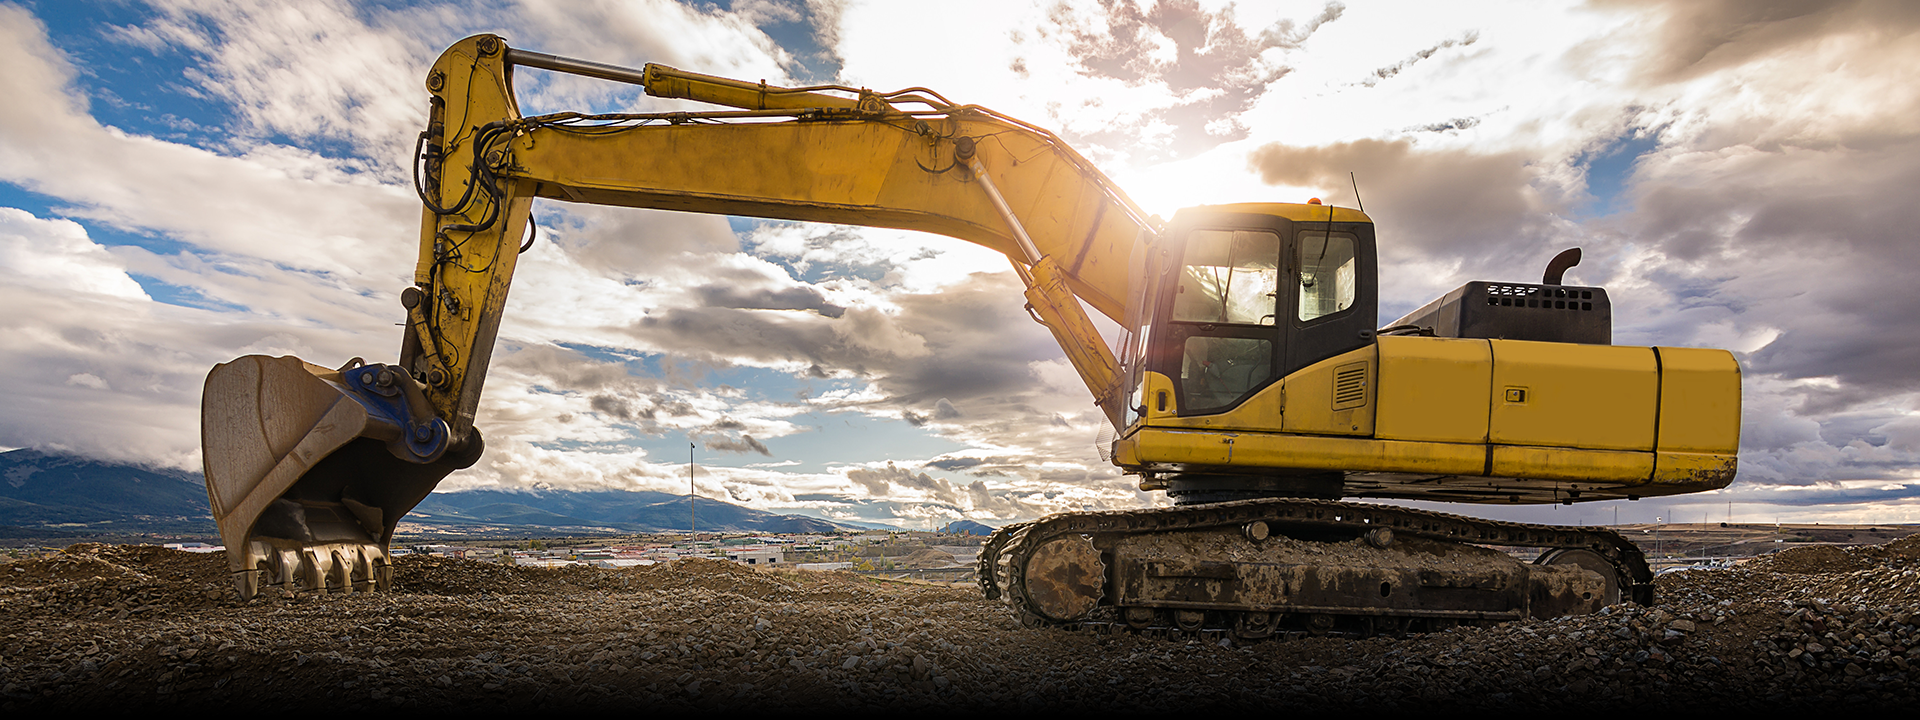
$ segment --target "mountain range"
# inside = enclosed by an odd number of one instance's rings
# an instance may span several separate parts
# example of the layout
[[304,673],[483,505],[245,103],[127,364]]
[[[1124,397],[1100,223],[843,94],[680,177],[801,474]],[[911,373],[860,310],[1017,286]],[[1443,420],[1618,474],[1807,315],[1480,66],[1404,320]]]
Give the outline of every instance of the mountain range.
[[[203,481],[199,473],[148,468],[26,449],[0,453],[0,537],[64,537],[92,533],[216,534]],[[548,534],[680,532],[689,528],[688,496],[648,491],[476,491],[433,493],[402,521],[453,534],[493,532]],[[692,520],[703,532],[811,533],[892,528],[870,523],[837,523],[809,516],[766,512],[703,497],[695,499]]]
[[702,531],[784,533],[828,533],[859,528],[804,515],[776,514],[701,497],[694,501],[690,518],[688,496],[650,491],[605,491],[595,492],[549,491],[527,492],[475,490],[432,494],[408,515],[406,522],[453,527],[475,524],[543,527],[586,530],[596,528],[632,532],[688,531],[689,527]]
[[987,536],[993,534],[994,528],[975,521],[962,519],[954,521],[938,530],[943,534],[966,534]]

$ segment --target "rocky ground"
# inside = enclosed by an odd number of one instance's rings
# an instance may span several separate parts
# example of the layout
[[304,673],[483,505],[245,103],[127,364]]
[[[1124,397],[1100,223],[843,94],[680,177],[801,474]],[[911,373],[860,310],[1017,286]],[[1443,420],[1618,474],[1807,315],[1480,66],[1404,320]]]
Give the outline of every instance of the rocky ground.
[[398,561],[395,592],[235,601],[220,557],[138,546],[77,545],[57,556],[0,565],[0,709],[98,708],[122,711],[177,706],[247,709],[597,709],[708,710],[734,708],[982,710],[1090,708],[1142,712],[1211,709],[1474,709],[1511,710],[1906,708],[1920,693],[1920,535],[1882,546],[1801,548],[1726,568],[1663,575],[1656,607],[1615,606],[1597,615],[1469,628],[1396,639],[1295,638],[1242,645],[1220,638],[1103,635],[1023,628],[971,588],[881,581],[840,573],[769,572],[718,561],[688,561],[623,571],[530,569],[414,556]]

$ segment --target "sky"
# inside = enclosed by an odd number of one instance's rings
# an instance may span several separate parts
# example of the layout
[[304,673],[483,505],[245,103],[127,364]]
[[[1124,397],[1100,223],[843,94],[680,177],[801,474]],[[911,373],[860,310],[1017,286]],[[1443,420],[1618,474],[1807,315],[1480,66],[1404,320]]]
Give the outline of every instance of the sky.
[[[651,63],[776,84],[929,89],[1055,130],[1151,213],[1240,200],[1362,204],[1377,223],[1383,324],[1470,280],[1531,281],[1561,249],[1584,248],[1568,282],[1609,288],[1617,344],[1727,348],[1744,370],[1740,476],[1725,490],[1675,498],[1546,507],[1433,506],[1452,512],[1543,522],[1920,522],[1920,202],[1919,5],[1900,1],[1270,2],[982,0],[965,4],[823,0],[486,2],[0,1],[0,308],[0,444],[197,471],[199,389],[211,365],[245,354],[296,355],[319,365],[395,360],[420,220],[407,169],[427,108],[422,77],[442,48],[473,33],[499,33],[514,47],[632,67]],[[688,490],[702,495],[766,510],[925,528],[965,517],[994,526],[1053,512],[1166,504],[1100,459],[1094,444],[1104,421],[1046,330],[1027,319],[1006,259],[955,239],[906,232],[538,202],[541,241],[522,257],[476,423],[488,435],[487,457],[440,488]],[[619,84],[529,71],[516,77],[524,113],[689,110]]]

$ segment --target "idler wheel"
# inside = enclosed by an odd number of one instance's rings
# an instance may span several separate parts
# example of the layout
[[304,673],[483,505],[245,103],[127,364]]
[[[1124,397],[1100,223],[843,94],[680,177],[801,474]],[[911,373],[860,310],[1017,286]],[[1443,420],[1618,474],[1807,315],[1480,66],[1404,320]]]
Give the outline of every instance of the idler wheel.
[[1540,565],[1573,565],[1597,574],[1604,583],[1604,596],[1601,603],[1602,607],[1614,605],[1621,601],[1621,582],[1619,572],[1612,563],[1598,553],[1591,550],[1574,548],[1564,548],[1550,551],[1541,555],[1535,562]]
[[1026,594],[1033,610],[1048,618],[1059,621],[1072,621],[1081,619],[1097,606],[1104,593],[1105,565],[1098,550],[1094,548],[1089,536],[1073,535],[1052,540],[1035,550],[1026,565],[1024,577]]

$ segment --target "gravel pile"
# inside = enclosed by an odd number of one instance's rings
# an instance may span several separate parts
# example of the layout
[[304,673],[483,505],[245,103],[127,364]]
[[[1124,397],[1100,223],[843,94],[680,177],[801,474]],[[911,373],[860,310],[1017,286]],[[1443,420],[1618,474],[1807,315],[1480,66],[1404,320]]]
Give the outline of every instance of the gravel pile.
[[1468,628],[1402,638],[1293,637],[1243,646],[1222,638],[1103,635],[1024,628],[969,586],[880,581],[849,574],[757,570],[726,562],[692,560],[625,570],[535,569],[436,558],[402,557],[392,593],[271,597],[237,603],[225,578],[224,558],[138,546],[78,545],[55,557],[0,565],[0,709],[315,708],[714,710],[732,708],[986,710],[1093,708],[1132,711],[1235,709],[1683,709],[1758,710],[1904,707],[1920,696],[1920,535],[1884,547],[1803,547],[1730,568],[1676,572],[1660,577],[1656,607],[1620,605],[1589,616]]

